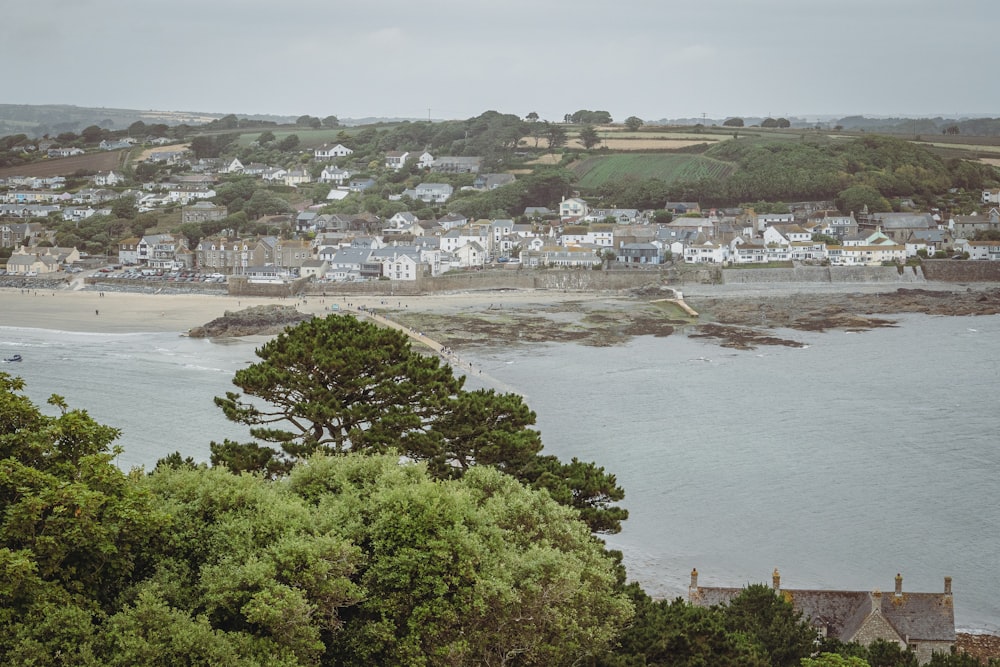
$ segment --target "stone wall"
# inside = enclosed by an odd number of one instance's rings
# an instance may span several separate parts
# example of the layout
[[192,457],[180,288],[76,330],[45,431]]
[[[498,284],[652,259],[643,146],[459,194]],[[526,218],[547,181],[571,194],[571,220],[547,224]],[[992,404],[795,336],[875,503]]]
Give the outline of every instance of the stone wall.
[[722,271],[722,283],[727,284],[759,284],[792,282],[811,283],[918,283],[926,281],[920,267],[903,267],[902,272],[897,266],[867,266],[845,267],[815,266],[797,266],[792,268],[758,269],[726,269]]
[[1000,262],[980,260],[925,260],[923,264],[924,273],[928,280],[951,282],[1000,282]]
[[242,276],[230,276],[227,283],[229,296],[251,296],[284,298],[299,294],[308,281],[305,277],[286,283],[263,283],[253,282]]
[[904,285],[922,284],[927,281],[960,282],[1000,282],[1000,262],[935,260],[925,262],[920,266],[858,266],[854,267],[798,266],[792,268],[746,269],[680,265],[650,269],[621,269],[603,270],[581,269],[501,269],[461,272],[433,278],[424,276],[415,281],[392,281],[380,280],[345,283],[303,283],[289,294],[301,293],[314,296],[323,294],[385,296],[403,296],[447,292],[507,289],[539,289],[569,291],[622,291],[649,286],[666,285],[680,289],[689,284],[765,284],[789,283],[844,284],[858,283]]

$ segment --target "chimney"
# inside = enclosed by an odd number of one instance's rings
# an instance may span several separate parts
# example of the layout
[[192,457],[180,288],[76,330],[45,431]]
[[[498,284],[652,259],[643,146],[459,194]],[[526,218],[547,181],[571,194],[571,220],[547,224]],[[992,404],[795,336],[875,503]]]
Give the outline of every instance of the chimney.
[[944,595],[952,595],[952,577],[946,576],[944,579]]
[[772,574],[772,587],[775,592],[780,591],[780,574],[778,568],[775,568]]
[[690,589],[695,590],[698,588],[698,572],[696,568],[692,569],[690,583]]
[[898,597],[902,596],[902,583],[903,579],[900,573],[897,573],[895,580],[895,595]]

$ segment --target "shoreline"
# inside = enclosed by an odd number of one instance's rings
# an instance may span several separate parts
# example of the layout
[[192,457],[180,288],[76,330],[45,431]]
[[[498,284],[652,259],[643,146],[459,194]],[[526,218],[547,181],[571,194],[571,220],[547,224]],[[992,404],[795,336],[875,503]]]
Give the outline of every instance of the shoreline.
[[[636,309],[650,304],[648,299],[623,292],[594,292],[547,290],[511,290],[507,289],[448,292],[414,296],[308,296],[293,298],[257,297],[237,297],[226,294],[185,293],[151,294],[141,292],[0,287],[0,325],[75,332],[112,333],[175,332],[181,335],[224,314],[253,306],[276,304],[294,306],[301,312],[314,315],[330,314],[333,304],[353,310],[364,308],[394,315],[465,316],[543,313],[571,304],[592,310],[604,307],[613,311]],[[695,310],[703,303],[761,302],[813,296],[834,299],[841,297],[854,301],[860,296],[871,299],[913,289],[913,285],[877,283],[771,283],[767,284],[689,284],[677,287],[687,301],[696,301]],[[1000,289],[996,283],[923,283],[918,289],[940,299],[940,293],[975,294]],[[713,321],[711,313],[703,313],[700,323]],[[889,307],[882,312],[892,313]]]

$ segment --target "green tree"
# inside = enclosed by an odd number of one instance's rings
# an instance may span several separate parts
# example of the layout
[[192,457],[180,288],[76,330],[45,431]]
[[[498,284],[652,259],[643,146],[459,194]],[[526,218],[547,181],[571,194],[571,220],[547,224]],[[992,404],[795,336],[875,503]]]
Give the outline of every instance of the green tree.
[[289,152],[298,148],[300,140],[297,134],[290,134],[279,141],[277,146],[278,150],[285,152]]
[[243,206],[243,210],[250,219],[256,219],[266,215],[271,215],[288,213],[293,210],[289,203],[268,190],[259,189],[254,191],[251,197]]
[[258,136],[257,143],[261,146],[265,146],[277,140],[274,134],[271,130],[266,130]]
[[816,631],[803,619],[802,615],[794,610],[793,605],[764,584],[749,585],[722,610],[726,626],[730,632],[744,633],[760,648],[774,667],[793,667],[799,664],[801,659],[809,656],[817,639]]
[[567,122],[582,124],[604,125],[612,123],[612,117],[610,113],[602,110],[594,111],[581,109],[565,117]]
[[[285,331],[255,352],[262,361],[237,372],[232,382],[254,401],[248,401],[233,391],[214,400],[230,420],[249,425],[255,438],[280,445],[282,458],[293,462],[318,451],[331,453],[399,451],[415,460],[427,461],[433,474],[443,478],[460,476],[475,465],[490,465],[534,487],[547,489],[556,500],[580,511],[581,518],[596,532],[617,532],[628,511],[613,505],[625,496],[614,477],[593,464],[573,460],[569,465],[539,453],[542,447],[538,433],[531,428],[536,418],[519,396],[488,391],[463,392],[464,378],[455,378],[451,368],[435,357],[414,353],[405,334],[345,315],[332,315],[325,318],[315,318]],[[232,447],[214,446],[213,461],[223,462],[233,470],[260,470],[267,460],[259,447],[237,459]]]
[[338,117],[334,115],[330,115],[322,119],[322,126],[329,128],[335,128],[340,126],[340,123]]
[[86,144],[95,144],[100,142],[106,135],[106,130],[96,125],[92,125],[83,129],[80,136]]
[[527,114],[525,118],[528,121],[533,123],[539,121],[539,113],[532,111]]
[[543,135],[542,136],[547,139],[549,147],[553,151],[564,146],[567,141],[567,134],[565,128],[559,124],[549,123],[546,121]]
[[631,116],[625,119],[624,123],[628,130],[633,131],[633,132],[639,130],[644,124],[643,120],[635,116]]
[[859,212],[866,207],[870,213],[891,211],[892,207],[886,198],[874,187],[867,185],[853,185],[837,194],[835,202],[839,210],[845,212]]
[[600,137],[595,127],[591,125],[586,125],[579,131],[579,138],[585,149],[589,149],[600,143]]
[[[938,652],[933,654],[930,660],[927,664],[930,667],[982,667],[982,663],[976,658],[964,652],[959,653],[953,648],[951,653]],[[991,658],[988,663],[988,667],[996,667],[1000,662],[995,658]]]
[[572,513],[541,494],[527,490],[511,478],[485,466],[471,470],[460,480],[434,483],[418,466],[401,466],[396,456],[362,457],[350,456],[341,459],[317,458],[296,469],[289,480],[292,491],[323,509],[321,525],[365,548],[355,579],[366,591],[365,599],[340,614],[344,625],[334,640],[331,663],[344,665],[449,664],[568,664],[604,650],[631,613],[631,603],[616,590],[616,567],[581,523],[572,520]]
[[720,610],[713,608],[696,607],[681,599],[654,601],[634,583],[625,588],[635,604],[635,618],[620,635],[618,647],[594,660],[594,667],[636,667],[641,666],[686,667],[769,667],[770,663],[745,636],[727,631]]
[[783,129],[788,128],[792,125],[789,120],[785,118],[778,118],[776,122],[778,127]]
[[51,664],[51,656],[63,649],[69,662],[86,664],[95,624],[113,610],[134,579],[147,571],[152,562],[152,550],[167,523],[165,515],[111,462],[121,451],[111,446],[119,431],[95,422],[83,410],[71,410],[60,396],[53,395],[48,402],[59,414],[46,417],[23,393],[24,381],[0,372],[0,601],[0,664]]
[[114,217],[122,219],[134,219],[138,214],[138,208],[134,196],[125,196],[117,198],[112,204],[111,212]]
[[237,372],[232,382],[247,394],[265,401],[267,405],[245,402],[239,394],[231,392],[214,400],[230,420],[250,425],[253,437],[280,444],[286,453],[296,458],[321,449],[334,452],[380,450],[392,443],[407,451],[406,441],[424,438],[430,421],[463,385],[438,358],[413,354],[405,334],[346,316],[333,315],[314,319],[284,332],[255,352],[262,361]]
[[673,212],[661,209],[654,211],[653,216],[653,221],[657,224],[667,224],[673,221]]
[[744,127],[744,119],[737,117],[733,117],[726,119],[723,123],[723,127]]

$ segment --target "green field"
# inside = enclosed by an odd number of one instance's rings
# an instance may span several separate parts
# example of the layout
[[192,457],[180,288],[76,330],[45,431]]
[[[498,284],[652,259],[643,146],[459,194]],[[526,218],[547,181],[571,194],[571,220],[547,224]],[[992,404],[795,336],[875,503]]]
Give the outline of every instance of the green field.
[[698,155],[674,154],[618,154],[590,157],[573,166],[573,170],[577,175],[577,183],[581,189],[591,189],[599,187],[607,182],[629,177],[644,179],[656,178],[668,183],[695,180],[707,177],[724,177],[732,174],[735,168],[732,164]]

